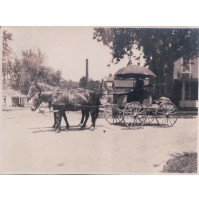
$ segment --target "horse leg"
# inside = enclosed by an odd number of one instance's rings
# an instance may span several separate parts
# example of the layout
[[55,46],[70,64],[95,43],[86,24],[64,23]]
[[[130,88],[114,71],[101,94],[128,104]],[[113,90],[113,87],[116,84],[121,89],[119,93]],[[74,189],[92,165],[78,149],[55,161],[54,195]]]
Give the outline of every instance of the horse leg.
[[61,129],[61,122],[62,114],[61,116],[60,112],[56,112],[55,114],[56,118],[56,124],[55,131],[56,133],[60,133]]
[[52,127],[52,128],[56,128],[56,113],[52,114],[54,115],[54,123]]
[[81,128],[85,128],[86,126],[87,120],[88,122],[89,114],[89,110],[85,110],[85,113],[86,117],[84,122],[82,126],[81,127]]
[[90,127],[90,131],[91,131],[95,130],[95,126],[96,120],[98,116],[99,110],[99,108],[92,108],[91,111],[91,117],[92,125]]
[[66,129],[68,130],[70,126],[69,125],[65,111],[64,111],[62,116],[63,116],[64,119],[66,124]]
[[[52,128],[56,128],[57,127],[56,116],[56,112],[54,112],[54,123],[52,127]],[[55,106],[53,106],[53,110],[56,110],[59,109]]]
[[85,114],[85,110],[81,110],[82,114],[82,117],[80,123],[79,122],[78,127],[81,127],[83,124],[86,112]]

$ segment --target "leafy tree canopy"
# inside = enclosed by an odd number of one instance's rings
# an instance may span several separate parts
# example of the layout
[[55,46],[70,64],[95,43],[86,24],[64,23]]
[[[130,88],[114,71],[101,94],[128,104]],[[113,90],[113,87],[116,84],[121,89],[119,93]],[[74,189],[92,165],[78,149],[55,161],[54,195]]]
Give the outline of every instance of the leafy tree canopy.
[[198,55],[199,49],[199,29],[185,29],[147,28],[94,28],[93,38],[107,46],[111,49],[111,53],[114,61],[119,62],[126,55],[130,56],[134,49],[135,45],[136,45],[138,49],[142,48],[146,61],[146,65],[150,65],[151,61],[156,59],[155,55],[164,56],[165,60],[169,59],[175,60],[183,56],[190,58]]
[[184,29],[178,28],[94,28],[93,38],[102,43],[110,48],[112,56],[112,61],[116,63],[123,59],[125,55],[129,56],[134,55],[135,49],[142,50],[144,54],[144,58],[146,62],[144,66],[148,66],[157,76],[157,82],[160,84],[167,82],[168,91],[172,91],[171,88],[172,86],[168,83],[171,83],[173,74],[173,62],[181,57],[185,57],[189,59],[199,55],[199,29],[194,29],[188,28]]
[[26,94],[30,86],[32,80],[35,80],[42,83],[46,83],[53,86],[59,86],[62,78],[61,71],[58,70],[56,71],[49,67],[44,66],[43,61],[44,63],[45,55],[41,52],[39,48],[37,52],[35,52],[31,50],[27,50],[22,52],[22,57],[23,58],[19,59],[16,58],[14,63],[13,66],[11,85],[14,89],[19,90],[23,93]]
[[5,80],[7,75],[8,77],[11,73],[12,69],[12,62],[13,58],[12,55],[13,53],[12,48],[11,48],[9,43],[12,41],[12,34],[5,30],[3,30],[3,42],[2,46],[3,44],[2,55],[2,71],[4,80]]
[[89,79],[88,83],[87,80],[85,76],[84,75],[81,79],[80,77],[79,86],[80,87],[94,91],[98,93],[100,92],[100,86],[101,86],[100,82],[96,80],[97,81],[95,81],[91,79]]
[[21,91],[23,94],[27,94],[29,88],[32,81],[35,80],[41,83],[45,83],[54,86],[58,86],[65,89],[69,89],[78,87],[79,83],[71,80],[67,81],[62,76],[62,72],[59,70],[55,70],[52,68],[44,65],[45,58],[45,54],[39,49],[36,51],[31,50],[26,50],[22,51],[21,58],[17,58],[10,47],[10,43],[13,39],[12,38],[12,34],[5,30],[3,32],[3,48],[2,52],[3,58],[2,57],[3,63],[3,69],[2,69],[4,80],[3,85],[5,89],[8,87],[12,87],[13,89]]
[[87,82],[87,80],[85,76],[84,75],[81,79],[80,77],[79,85],[80,87],[85,88],[86,88]]

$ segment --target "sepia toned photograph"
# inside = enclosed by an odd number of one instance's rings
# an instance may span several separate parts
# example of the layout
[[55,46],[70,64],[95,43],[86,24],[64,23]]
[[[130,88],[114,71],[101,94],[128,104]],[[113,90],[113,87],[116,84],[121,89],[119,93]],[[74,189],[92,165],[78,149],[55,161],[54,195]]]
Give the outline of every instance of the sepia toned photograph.
[[199,57],[199,28],[159,27],[120,27],[42,26],[4,26],[0,27],[2,48],[1,92],[2,118],[0,140],[0,174],[113,174],[132,175],[197,174],[198,126],[198,79]]

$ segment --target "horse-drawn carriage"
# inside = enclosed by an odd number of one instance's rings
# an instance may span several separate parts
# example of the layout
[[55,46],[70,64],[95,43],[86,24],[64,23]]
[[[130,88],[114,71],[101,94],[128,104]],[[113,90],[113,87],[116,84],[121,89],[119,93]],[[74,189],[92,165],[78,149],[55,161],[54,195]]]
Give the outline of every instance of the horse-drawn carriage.
[[[105,119],[111,124],[116,124],[125,123],[126,126],[130,128],[140,128],[145,125],[152,123],[155,119],[159,125],[163,127],[171,127],[176,123],[177,119],[177,109],[175,105],[168,98],[162,97],[157,100],[152,100],[152,93],[154,85],[149,85],[144,87],[142,97],[142,102],[137,96],[136,98],[134,92],[135,88],[129,91],[121,91],[113,90],[112,97],[113,95],[113,101],[107,104],[106,105],[104,112]],[[140,78],[144,79],[146,78],[150,79],[156,77],[155,74],[148,69],[138,66],[130,66],[119,70],[115,75],[124,79],[135,78]]]
[[[139,128],[146,124],[153,122],[155,119],[160,126],[165,127],[171,127],[176,123],[177,119],[177,109],[175,105],[167,98],[163,97],[158,100],[152,100],[151,95],[152,89],[149,84],[145,89],[142,94],[142,98],[138,97],[140,94],[135,89],[136,87],[129,91],[120,91],[114,90],[112,94],[112,102],[101,106],[105,108],[105,119],[111,124],[118,124],[124,122],[127,127],[132,128]],[[54,123],[53,127],[55,127],[56,131],[60,133],[61,127],[61,120],[62,115],[66,123],[66,129],[70,128],[66,116],[65,111],[73,111],[82,110],[82,116],[80,124],[81,128],[85,128],[90,113],[92,119],[91,130],[94,130],[96,121],[99,111],[101,94],[90,90],[84,89],[63,90],[59,91],[56,90],[51,87],[47,86],[43,88],[33,84],[29,90],[28,97],[32,98],[32,102],[31,109],[33,111],[40,107],[43,102],[47,103],[49,107],[53,107],[54,115]],[[154,73],[149,70],[149,69],[138,66],[129,66],[121,69],[115,74],[123,79],[130,78],[143,79],[152,77],[156,77]],[[108,96],[110,97],[110,93]]]

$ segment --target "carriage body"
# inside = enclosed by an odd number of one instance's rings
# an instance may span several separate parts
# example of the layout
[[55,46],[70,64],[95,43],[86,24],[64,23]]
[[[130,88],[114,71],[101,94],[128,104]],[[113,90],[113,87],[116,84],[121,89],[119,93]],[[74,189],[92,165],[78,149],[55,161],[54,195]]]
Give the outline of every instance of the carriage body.
[[128,128],[135,129],[140,128],[145,125],[151,124],[151,123],[156,121],[160,126],[165,127],[171,127],[176,123],[177,119],[177,109],[175,105],[168,98],[162,97],[157,100],[152,100],[153,89],[153,85],[146,85],[144,88],[143,100],[142,104],[137,100],[133,97],[129,98],[130,94],[133,93],[133,87],[128,90],[112,90],[112,101],[107,104],[105,108],[105,119],[111,124],[119,124],[124,123]]

